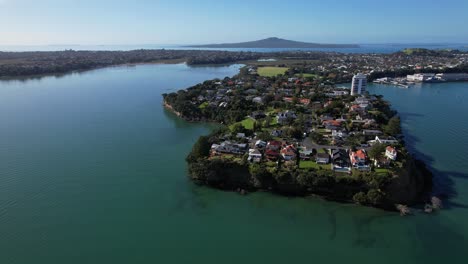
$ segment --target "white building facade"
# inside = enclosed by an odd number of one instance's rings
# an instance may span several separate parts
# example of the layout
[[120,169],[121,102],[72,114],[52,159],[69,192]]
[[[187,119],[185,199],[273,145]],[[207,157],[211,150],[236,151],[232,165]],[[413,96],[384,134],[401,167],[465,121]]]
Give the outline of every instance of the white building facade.
[[356,74],[358,75],[353,76],[352,83],[351,91],[351,95],[359,95],[365,93],[367,89],[367,76],[361,73]]

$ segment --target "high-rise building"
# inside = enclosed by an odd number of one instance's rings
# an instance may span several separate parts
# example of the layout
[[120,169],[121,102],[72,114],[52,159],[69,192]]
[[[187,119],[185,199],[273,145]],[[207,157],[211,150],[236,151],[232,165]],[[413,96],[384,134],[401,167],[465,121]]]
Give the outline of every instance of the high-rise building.
[[357,95],[362,94],[366,92],[367,84],[367,76],[361,73],[357,73],[359,74],[353,76],[352,83],[351,91],[351,95]]

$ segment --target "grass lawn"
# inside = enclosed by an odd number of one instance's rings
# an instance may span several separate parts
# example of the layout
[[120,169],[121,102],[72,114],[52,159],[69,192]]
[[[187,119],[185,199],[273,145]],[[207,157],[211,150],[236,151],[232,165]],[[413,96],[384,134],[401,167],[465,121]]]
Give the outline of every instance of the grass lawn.
[[240,122],[236,123],[233,124],[228,127],[232,130],[234,126],[235,125],[239,123],[243,125],[244,127],[245,128],[249,130],[253,130],[253,128],[255,120],[249,117]]
[[209,102],[205,102],[199,105],[200,110],[201,109],[202,109],[206,108],[209,104]]
[[251,118],[247,118],[242,121],[241,122],[241,123],[246,129],[253,130],[253,128],[255,120],[254,120]]
[[387,175],[389,172],[389,170],[384,168],[376,168],[375,171],[378,175]]
[[330,165],[328,164],[324,165],[318,164],[314,161],[300,161],[299,166],[300,169],[307,169],[311,168],[318,169],[320,168],[324,170],[328,170],[330,169]]
[[257,69],[259,75],[263,77],[273,77],[278,75],[278,74],[282,75],[290,68],[284,67],[259,67],[258,70]]

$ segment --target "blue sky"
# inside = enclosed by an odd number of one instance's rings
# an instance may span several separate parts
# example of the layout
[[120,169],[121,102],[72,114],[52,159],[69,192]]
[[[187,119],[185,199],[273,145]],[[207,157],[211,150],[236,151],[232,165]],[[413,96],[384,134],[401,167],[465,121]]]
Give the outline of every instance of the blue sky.
[[217,43],[255,40],[272,36],[303,41],[329,43],[446,43],[451,42],[468,43],[468,0],[447,0],[441,1],[403,0],[382,1],[360,0],[332,0],[320,1],[310,0],[268,1],[240,0],[232,1],[210,0],[186,1],[178,0],[34,0],[0,0],[0,45],[44,45],[57,44],[106,45]]

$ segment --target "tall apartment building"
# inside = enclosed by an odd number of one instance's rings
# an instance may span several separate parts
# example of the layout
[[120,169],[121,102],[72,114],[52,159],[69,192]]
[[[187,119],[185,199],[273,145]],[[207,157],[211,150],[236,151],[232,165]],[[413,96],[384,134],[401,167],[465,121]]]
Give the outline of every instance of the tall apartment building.
[[361,73],[357,73],[359,74],[353,76],[352,83],[351,91],[351,95],[357,95],[362,94],[366,92],[367,84],[367,76]]

